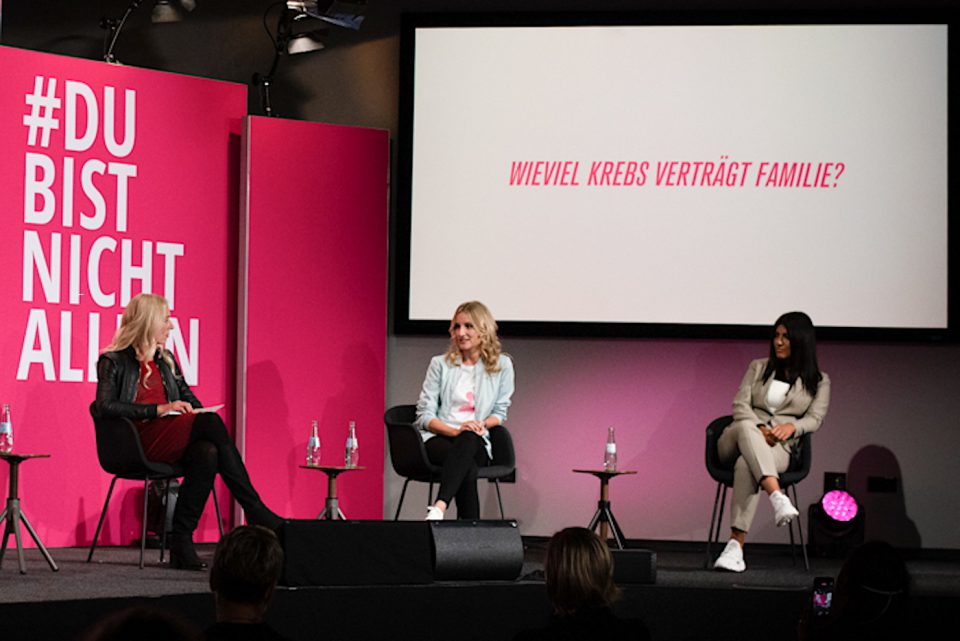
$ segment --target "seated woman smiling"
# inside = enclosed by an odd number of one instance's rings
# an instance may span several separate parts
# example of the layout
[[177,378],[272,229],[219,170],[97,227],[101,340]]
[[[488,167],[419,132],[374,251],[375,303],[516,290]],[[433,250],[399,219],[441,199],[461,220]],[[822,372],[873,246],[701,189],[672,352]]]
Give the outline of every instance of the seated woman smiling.
[[433,357],[429,365],[417,406],[417,419],[430,461],[442,467],[440,486],[436,502],[428,508],[427,520],[442,520],[451,502],[456,498],[458,519],[479,519],[479,502],[476,484],[478,466],[489,465],[493,455],[490,433],[503,428],[514,389],[514,371],[511,359],[502,353],[495,320],[489,310],[481,302],[471,301],[462,304],[456,309],[449,328],[450,342],[445,354]]

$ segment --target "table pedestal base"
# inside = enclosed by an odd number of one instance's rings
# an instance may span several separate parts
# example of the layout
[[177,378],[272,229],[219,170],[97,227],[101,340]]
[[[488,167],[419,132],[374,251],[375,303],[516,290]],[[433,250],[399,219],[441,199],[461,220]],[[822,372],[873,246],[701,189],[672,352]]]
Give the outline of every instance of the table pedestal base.
[[26,568],[20,524],[22,522],[53,571],[59,571],[58,567],[40,539],[20,505],[18,483],[19,464],[25,459],[14,455],[2,457],[10,464],[10,478],[9,495],[6,502],[6,507],[0,515],[0,524],[5,522],[2,545],[0,549],[0,569],[5,554],[10,534],[14,534],[17,548],[19,569],[20,574],[26,574]]
[[301,469],[308,469],[319,470],[327,475],[328,484],[327,496],[325,502],[325,506],[318,516],[317,519],[338,520],[345,520],[346,518],[343,512],[340,510],[337,495],[336,482],[337,476],[346,472],[364,470],[364,467],[356,466],[347,467],[343,466],[301,465]]
[[591,474],[600,479],[600,497],[597,510],[590,522],[588,529],[594,530],[599,526],[600,530],[599,535],[606,545],[611,530],[618,549],[623,550],[625,546],[625,537],[611,510],[609,490],[609,483],[610,479],[620,475],[634,475],[637,471],[621,470],[586,470],[574,469],[574,473]]
[[317,517],[318,519],[339,520],[345,520],[345,516],[339,507],[338,500],[336,493],[336,482],[337,472],[327,472],[328,476],[328,491],[324,508]]
[[610,508],[610,500],[600,500],[598,503],[598,508],[587,529],[594,530],[599,526],[600,530],[599,535],[601,539],[606,542],[609,536],[611,528],[617,548],[621,550],[624,548],[625,537]]

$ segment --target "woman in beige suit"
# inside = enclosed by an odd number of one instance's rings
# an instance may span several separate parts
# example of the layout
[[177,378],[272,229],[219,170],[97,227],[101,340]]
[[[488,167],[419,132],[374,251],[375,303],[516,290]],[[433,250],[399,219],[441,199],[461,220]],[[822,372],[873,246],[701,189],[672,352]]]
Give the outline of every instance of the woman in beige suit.
[[734,481],[731,508],[731,538],[713,566],[717,569],[739,572],[746,570],[743,554],[744,541],[755,514],[761,489],[769,496],[777,526],[785,526],[799,514],[779,485],[779,474],[788,468],[792,452],[802,435],[818,429],[828,409],[830,393],[830,378],[818,368],[814,327],[809,317],[801,312],[790,312],[781,316],[774,325],[769,357],[751,362],[733,402],[733,422],[723,433],[718,442],[718,451],[721,461],[734,464]]

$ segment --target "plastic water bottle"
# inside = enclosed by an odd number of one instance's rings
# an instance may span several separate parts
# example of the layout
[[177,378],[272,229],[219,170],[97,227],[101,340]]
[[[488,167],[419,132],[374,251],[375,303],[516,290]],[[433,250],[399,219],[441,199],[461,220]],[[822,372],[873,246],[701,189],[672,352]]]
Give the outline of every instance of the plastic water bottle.
[[356,434],[356,425],[354,420],[349,422],[348,434],[345,449],[345,467],[356,467],[359,462],[358,440]]
[[0,452],[8,452],[12,451],[14,442],[10,408],[9,404],[3,404],[2,411],[0,415]]
[[617,465],[617,455],[614,427],[610,426],[608,429],[608,434],[605,447],[604,464],[604,471],[616,471]]
[[320,465],[321,444],[318,432],[318,421],[313,419],[311,429],[311,434],[308,441],[306,459],[306,464],[316,466]]

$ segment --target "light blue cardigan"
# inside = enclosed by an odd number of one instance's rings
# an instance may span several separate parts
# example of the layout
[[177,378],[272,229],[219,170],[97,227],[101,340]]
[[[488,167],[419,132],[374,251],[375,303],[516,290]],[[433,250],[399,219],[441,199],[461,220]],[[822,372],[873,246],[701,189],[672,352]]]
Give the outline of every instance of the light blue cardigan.
[[[512,361],[508,355],[500,354],[498,362],[500,370],[489,374],[481,361],[474,369],[474,400],[476,420],[483,420],[490,416],[497,416],[501,425],[505,423],[514,388],[514,371]],[[461,367],[459,360],[452,364],[447,361],[445,355],[438,355],[431,358],[417,405],[416,420],[425,442],[436,435],[427,429],[429,422],[436,417],[440,406],[452,404],[456,377],[451,374]],[[488,434],[484,436],[488,456],[492,457],[492,449]]]

